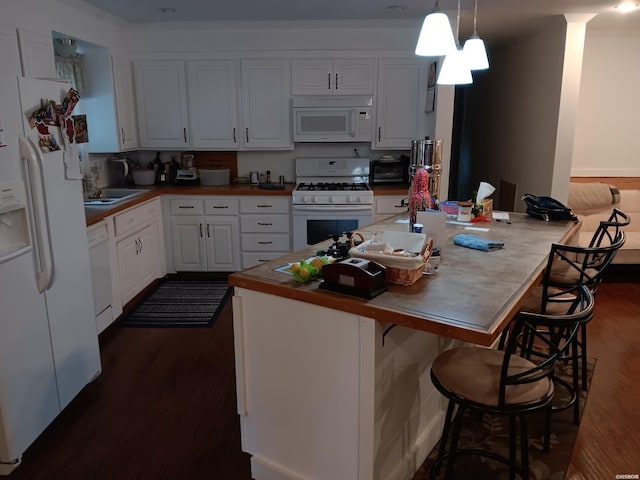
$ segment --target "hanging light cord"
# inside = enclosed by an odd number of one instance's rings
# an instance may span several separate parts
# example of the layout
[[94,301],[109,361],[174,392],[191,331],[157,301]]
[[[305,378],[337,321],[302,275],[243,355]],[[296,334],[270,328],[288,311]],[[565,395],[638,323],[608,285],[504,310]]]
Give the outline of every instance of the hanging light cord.
[[474,34],[477,34],[476,24],[477,16],[477,0],[475,0],[474,17]]
[[458,0],[457,22],[456,33],[456,44],[459,48],[459,35],[460,15],[460,8],[461,0]]

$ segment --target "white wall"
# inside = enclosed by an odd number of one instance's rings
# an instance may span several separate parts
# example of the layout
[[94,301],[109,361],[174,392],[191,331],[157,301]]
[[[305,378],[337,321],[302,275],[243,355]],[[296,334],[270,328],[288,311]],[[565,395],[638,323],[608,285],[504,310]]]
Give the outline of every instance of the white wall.
[[58,32],[109,48],[113,52],[121,52],[127,48],[126,39],[123,33],[127,27],[125,23],[93,7],[77,8],[52,0],[2,0],[0,19],[2,23],[29,30],[49,33],[53,31]]
[[600,30],[592,29],[587,26],[587,36],[585,44],[582,81],[575,136],[574,152],[571,175],[576,176],[640,176],[640,136],[637,131],[640,124],[640,96],[637,89],[640,84],[640,63],[638,55],[640,48],[640,32],[631,32],[627,30]]

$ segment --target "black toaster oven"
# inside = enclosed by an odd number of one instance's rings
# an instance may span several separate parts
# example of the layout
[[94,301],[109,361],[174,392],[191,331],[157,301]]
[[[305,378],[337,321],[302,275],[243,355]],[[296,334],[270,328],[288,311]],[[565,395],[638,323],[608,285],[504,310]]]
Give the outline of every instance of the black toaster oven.
[[409,167],[410,157],[401,154],[399,158],[383,158],[371,161],[370,170],[370,180],[372,184],[409,184]]

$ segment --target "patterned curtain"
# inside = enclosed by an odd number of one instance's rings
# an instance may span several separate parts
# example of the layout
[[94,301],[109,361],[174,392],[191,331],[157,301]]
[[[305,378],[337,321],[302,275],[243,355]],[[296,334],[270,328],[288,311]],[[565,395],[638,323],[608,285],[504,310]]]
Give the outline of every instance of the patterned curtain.
[[86,97],[90,95],[90,89],[82,54],[74,54],[68,57],[64,57],[57,54],[55,56],[56,71],[58,78],[70,80],[72,85],[79,93],[81,97]]

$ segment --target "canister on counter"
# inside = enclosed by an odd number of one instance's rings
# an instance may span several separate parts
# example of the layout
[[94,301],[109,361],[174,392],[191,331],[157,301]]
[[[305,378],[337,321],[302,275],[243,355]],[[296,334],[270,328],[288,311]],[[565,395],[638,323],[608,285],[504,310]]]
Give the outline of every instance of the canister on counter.
[[467,222],[471,221],[472,215],[472,210],[473,202],[458,202],[458,211],[457,220],[463,222]]
[[253,185],[258,185],[259,181],[259,172],[257,171],[250,171],[250,184]]

